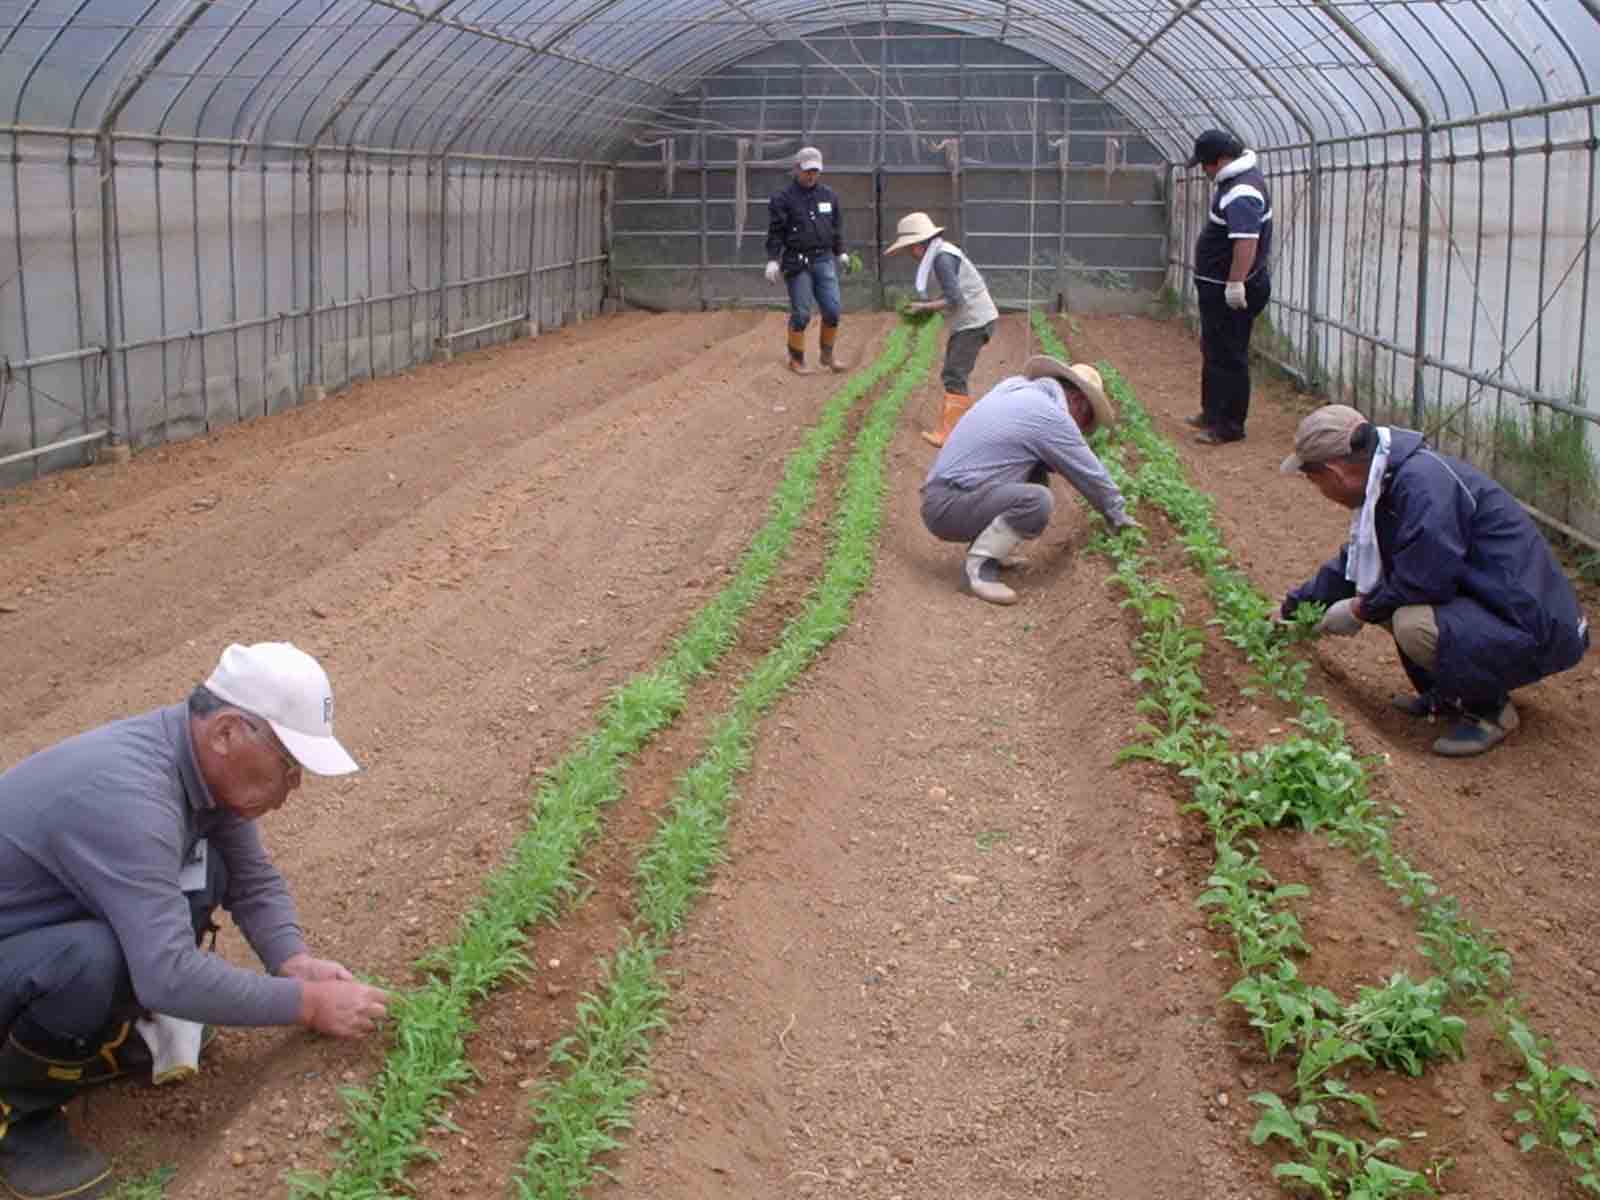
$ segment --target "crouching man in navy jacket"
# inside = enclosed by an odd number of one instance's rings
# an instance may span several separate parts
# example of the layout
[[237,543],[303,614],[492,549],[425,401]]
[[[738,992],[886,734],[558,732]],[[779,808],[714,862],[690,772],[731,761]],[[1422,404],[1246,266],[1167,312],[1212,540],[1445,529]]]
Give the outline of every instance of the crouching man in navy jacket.
[[1281,464],[1284,473],[1303,473],[1327,499],[1355,511],[1349,543],[1310,580],[1288,593],[1280,610],[1285,618],[1307,600],[1331,605],[1318,628],[1321,633],[1349,636],[1374,623],[1392,632],[1404,667],[1418,694],[1394,696],[1393,705],[1417,718],[1447,713],[1454,726],[1432,744],[1435,753],[1458,758],[1491,750],[1519,725],[1510,691],[1576,665],[1589,647],[1588,627],[1573,587],[1529,517],[1505,489],[1468,464],[1430,450],[1416,431],[1372,425],[1354,408],[1330,404],[1308,415],[1299,425],[1294,452]]

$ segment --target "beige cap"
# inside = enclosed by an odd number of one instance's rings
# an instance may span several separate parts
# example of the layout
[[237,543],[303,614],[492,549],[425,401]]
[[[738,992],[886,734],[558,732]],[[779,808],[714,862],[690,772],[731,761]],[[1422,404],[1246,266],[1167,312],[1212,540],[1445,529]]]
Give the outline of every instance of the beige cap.
[[821,171],[823,167],[823,160],[820,150],[814,147],[804,147],[797,154],[795,162],[797,170],[814,170]]
[[897,239],[884,251],[885,255],[892,255],[910,246],[924,242],[942,233],[944,227],[937,226],[925,212],[913,212],[904,217],[897,224]]
[[1317,409],[1303,418],[1297,430],[1293,453],[1284,459],[1280,467],[1282,474],[1298,473],[1304,465],[1322,463],[1347,456],[1352,453],[1351,441],[1356,430],[1367,421],[1366,417],[1353,407],[1332,403]]
[[1109,429],[1117,423],[1117,413],[1104,391],[1102,378],[1098,370],[1088,364],[1067,364],[1051,356],[1041,354],[1030,357],[1024,364],[1022,373],[1024,377],[1031,380],[1048,377],[1069,383],[1086,396],[1090,402],[1098,428]]

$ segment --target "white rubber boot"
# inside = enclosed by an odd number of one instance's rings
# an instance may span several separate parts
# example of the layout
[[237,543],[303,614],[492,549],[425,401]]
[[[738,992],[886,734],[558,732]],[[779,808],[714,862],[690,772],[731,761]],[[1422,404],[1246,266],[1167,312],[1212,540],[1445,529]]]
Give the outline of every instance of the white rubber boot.
[[990,603],[1008,605],[1016,603],[1018,598],[1012,588],[998,581],[998,573],[1001,563],[1022,541],[1021,535],[1011,528],[1003,516],[994,520],[972,543],[967,553],[965,567],[967,584],[974,595]]

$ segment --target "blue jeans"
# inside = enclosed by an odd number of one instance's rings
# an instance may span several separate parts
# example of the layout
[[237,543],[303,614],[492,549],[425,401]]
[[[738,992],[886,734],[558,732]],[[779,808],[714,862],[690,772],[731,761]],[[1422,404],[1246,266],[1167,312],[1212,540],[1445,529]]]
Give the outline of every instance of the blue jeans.
[[820,252],[812,256],[811,263],[785,279],[790,303],[789,329],[798,332],[804,331],[811,320],[813,304],[821,310],[823,324],[837,326],[841,315],[841,298],[835,258],[831,253]]

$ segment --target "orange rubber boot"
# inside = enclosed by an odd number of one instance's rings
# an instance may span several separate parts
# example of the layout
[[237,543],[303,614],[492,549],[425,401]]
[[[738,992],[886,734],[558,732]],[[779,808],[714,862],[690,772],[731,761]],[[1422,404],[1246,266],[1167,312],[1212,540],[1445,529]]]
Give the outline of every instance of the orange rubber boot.
[[962,393],[947,392],[944,397],[942,409],[940,426],[938,430],[923,431],[921,437],[936,447],[942,447],[951,432],[964,414],[972,407],[973,401],[971,397]]

